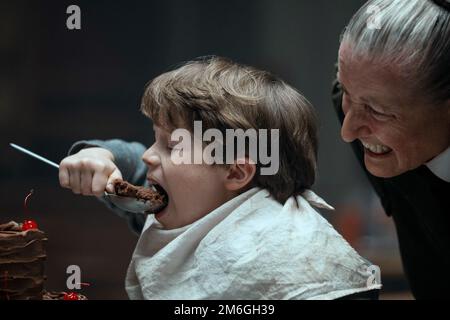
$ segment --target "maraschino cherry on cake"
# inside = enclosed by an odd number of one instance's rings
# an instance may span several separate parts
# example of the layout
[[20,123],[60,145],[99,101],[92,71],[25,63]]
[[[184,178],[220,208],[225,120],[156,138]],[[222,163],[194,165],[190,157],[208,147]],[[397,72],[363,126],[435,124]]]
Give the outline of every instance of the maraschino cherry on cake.
[[0,299],[28,299],[38,300],[42,299],[44,287],[44,263],[46,256],[45,243],[47,242],[47,238],[44,232],[36,228],[29,228],[25,222],[21,224],[12,221],[1,225],[0,226]]
[[[43,231],[39,229],[37,222],[33,220],[26,220],[21,223],[11,221],[0,225],[0,300],[86,300],[86,296],[72,292],[56,292],[46,291],[44,287],[46,276],[45,277],[46,244],[48,240],[46,235]],[[27,200],[33,193],[33,189],[25,199],[24,206],[27,212]]]

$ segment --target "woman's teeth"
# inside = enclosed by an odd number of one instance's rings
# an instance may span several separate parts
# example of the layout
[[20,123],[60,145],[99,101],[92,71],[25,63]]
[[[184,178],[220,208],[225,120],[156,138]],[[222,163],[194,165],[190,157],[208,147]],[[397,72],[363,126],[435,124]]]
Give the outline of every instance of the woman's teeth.
[[375,145],[366,143],[361,141],[361,142],[365,148],[376,154],[384,154],[389,152],[393,150],[392,149],[386,146],[382,145]]

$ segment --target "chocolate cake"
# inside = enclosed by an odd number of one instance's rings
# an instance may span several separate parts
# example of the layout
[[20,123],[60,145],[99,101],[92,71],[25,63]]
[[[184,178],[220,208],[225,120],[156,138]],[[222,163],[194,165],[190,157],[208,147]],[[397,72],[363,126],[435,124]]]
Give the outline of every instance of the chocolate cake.
[[[69,299],[64,299],[67,293],[65,292],[52,292],[44,291],[43,297],[42,300],[67,300]],[[86,296],[79,294],[77,294],[77,299],[75,300],[87,300]]]
[[37,229],[30,229],[22,232],[22,226],[14,221],[4,224],[0,224],[0,299],[4,299],[39,300],[43,298],[44,282],[45,278],[44,273],[44,261],[46,258],[45,244],[47,240],[45,233]]
[[114,185],[115,193],[120,196],[131,197],[135,198],[142,201],[151,201],[155,206],[159,206],[164,207],[167,203],[167,196],[160,186],[155,186],[155,190],[149,188],[137,186],[132,185],[128,182],[120,180],[115,180]]
[[[66,292],[49,292],[44,289],[44,282],[46,278],[44,274],[46,255],[45,245],[47,241],[45,233],[38,229],[29,229],[22,232],[22,224],[11,221],[10,223],[0,224],[0,300],[65,300]],[[85,296],[77,294],[78,300],[88,300]]]

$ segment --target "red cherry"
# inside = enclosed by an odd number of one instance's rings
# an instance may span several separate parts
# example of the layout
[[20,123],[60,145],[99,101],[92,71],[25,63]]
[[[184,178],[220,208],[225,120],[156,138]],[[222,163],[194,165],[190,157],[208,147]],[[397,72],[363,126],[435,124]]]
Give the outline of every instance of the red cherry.
[[25,231],[31,229],[38,229],[38,226],[36,222],[32,220],[25,220],[22,225],[22,231]]
[[77,294],[73,292],[68,292],[70,293],[64,293],[63,301],[64,300],[79,300],[79,298]]

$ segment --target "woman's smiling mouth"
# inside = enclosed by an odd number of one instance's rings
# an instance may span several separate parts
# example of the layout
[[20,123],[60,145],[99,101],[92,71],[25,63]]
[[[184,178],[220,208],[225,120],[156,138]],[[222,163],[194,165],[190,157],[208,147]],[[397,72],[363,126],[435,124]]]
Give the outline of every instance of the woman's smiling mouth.
[[372,144],[362,141],[361,140],[362,146],[363,144],[365,150],[369,155],[373,155],[378,156],[385,155],[391,152],[393,150],[392,149],[384,145],[378,144]]

